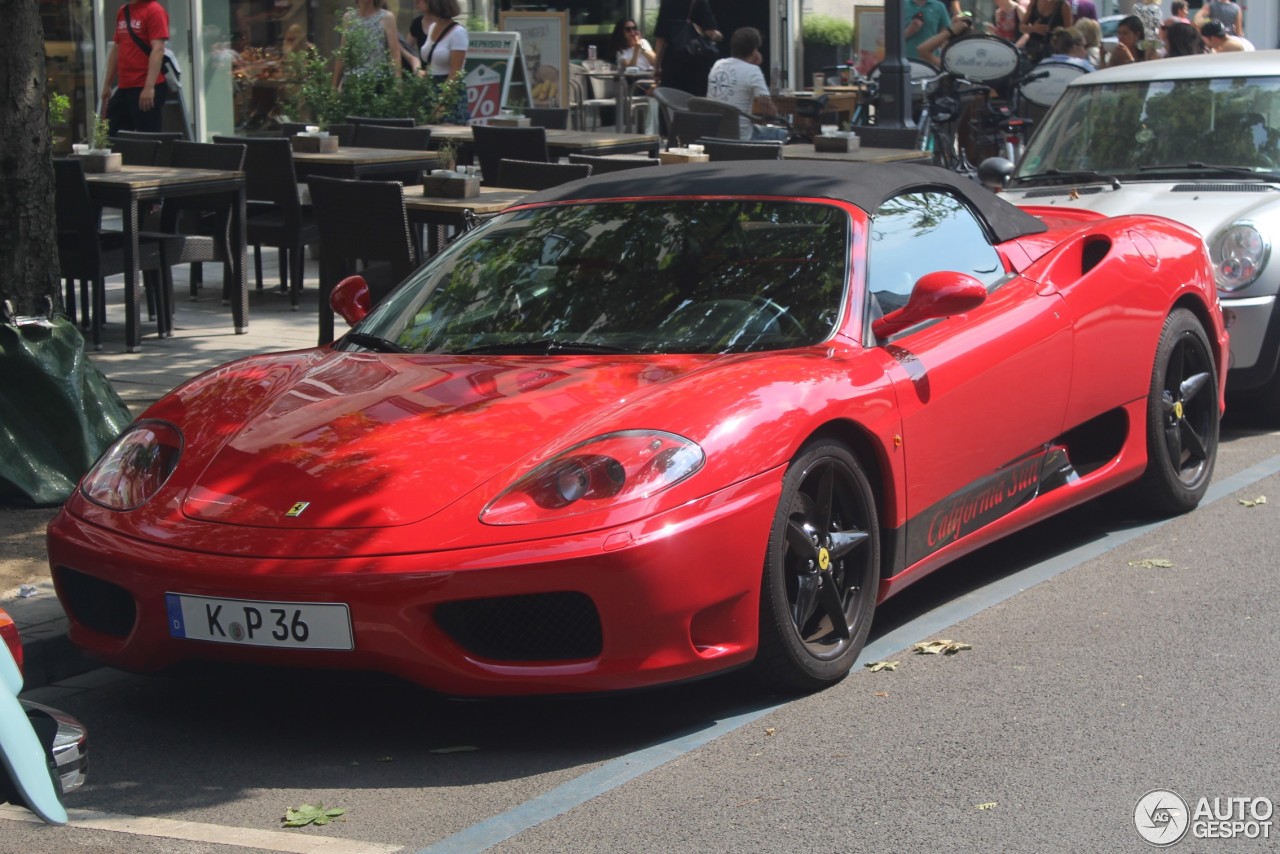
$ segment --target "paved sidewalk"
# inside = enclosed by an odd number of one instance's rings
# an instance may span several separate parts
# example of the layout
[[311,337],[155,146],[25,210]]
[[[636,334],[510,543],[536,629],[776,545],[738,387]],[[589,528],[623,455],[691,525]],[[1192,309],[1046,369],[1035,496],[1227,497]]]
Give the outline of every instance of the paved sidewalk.
[[[108,324],[104,329],[102,350],[90,353],[93,363],[102,371],[136,416],[177,385],[209,369],[241,357],[257,353],[315,346],[318,332],[318,292],[317,261],[307,259],[305,285],[298,311],[291,310],[289,296],[280,293],[276,251],[264,252],[264,290],[255,290],[251,255],[248,333],[239,335],[233,332],[230,308],[221,301],[220,265],[205,264],[205,283],[196,300],[191,300],[187,268],[175,268],[175,332],[171,339],[157,339],[154,321],[147,321],[144,304],[140,328],[144,335],[140,352],[128,354],[124,345],[123,278],[114,276],[107,284]],[[95,665],[81,656],[66,638],[66,618],[53,592],[42,536],[10,528],[0,560],[8,565],[0,591],[0,604],[17,622],[24,643],[26,691],[88,670]],[[0,513],[21,519],[20,530],[41,522],[41,512],[0,507]],[[337,323],[339,334],[345,326],[340,319]],[[50,520],[57,510],[49,509],[47,515]]]

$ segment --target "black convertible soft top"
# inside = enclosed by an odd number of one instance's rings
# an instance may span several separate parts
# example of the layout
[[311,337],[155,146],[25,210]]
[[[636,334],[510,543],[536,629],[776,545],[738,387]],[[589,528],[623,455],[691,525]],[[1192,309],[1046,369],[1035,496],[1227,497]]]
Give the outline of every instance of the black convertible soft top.
[[869,164],[823,161],[735,161],[625,170],[570,182],[529,196],[523,203],[536,203],[652,196],[760,196],[826,198],[846,201],[872,215],[887,199],[911,190],[948,189],[963,197],[989,224],[996,243],[1048,230],[1044,223],[970,180],[938,167],[908,164]]

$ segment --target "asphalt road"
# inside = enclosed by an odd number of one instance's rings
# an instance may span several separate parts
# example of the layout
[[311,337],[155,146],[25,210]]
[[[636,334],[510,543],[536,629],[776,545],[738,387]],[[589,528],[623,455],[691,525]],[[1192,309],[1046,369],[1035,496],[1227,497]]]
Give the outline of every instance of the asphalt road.
[[[1185,798],[1280,797],[1278,629],[1277,537],[1280,527],[1280,433],[1234,428],[1225,433],[1210,504],[1161,526],[1142,526],[1125,519],[1124,503],[1111,501],[1064,515],[941,571],[885,605],[877,615],[866,660],[897,660],[896,672],[859,670],[828,691],[795,700],[762,696],[740,675],[659,691],[601,698],[491,702],[449,702],[402,684],[323,673],[287,674],[208,669],[149,679],[102,670],[33,694],[80,717],[91,730],[90,783],[69,799],[75,825],[58,829],[30,823],[21,809],[0,806],[0,852],[495,851],[1147,851],[1134,826],[1135,803],[1152,789],[1169,789]],[[1268,851],[1280,847],[1280,814],[1268,821],[1269,839],[1184,839],[1174,851]],[[319,802],[348,812],[327,826],[284,831],[280,819],[287,807]],[[910,643],[941,637],[973,646],[947,657],[913,655]],[[1169,567],[1133,565],[1151,559],[1172,561]]]

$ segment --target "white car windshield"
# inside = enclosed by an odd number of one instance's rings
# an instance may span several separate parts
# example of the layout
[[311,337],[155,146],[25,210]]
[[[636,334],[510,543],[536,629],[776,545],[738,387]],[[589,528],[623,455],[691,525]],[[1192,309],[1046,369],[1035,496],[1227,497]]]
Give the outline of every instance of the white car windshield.
[[1015,173],[1014,186],[1062,181],[1157,178],[1167,175],[1220,174],[1224,172],[1245,176],[1274,177],[1280,170],[1280,77],[1168,80],[1071,87],[1046,118]]

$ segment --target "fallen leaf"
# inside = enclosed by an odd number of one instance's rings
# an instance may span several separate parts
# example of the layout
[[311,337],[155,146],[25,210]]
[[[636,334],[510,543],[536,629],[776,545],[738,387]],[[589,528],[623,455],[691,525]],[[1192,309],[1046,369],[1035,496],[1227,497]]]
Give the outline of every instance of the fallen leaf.
[[764,730],[766,736],[772,736],[775,734],[776,730],[774,727],[766,727]]
[[327,809],[321,804],[314,805],[303,804],[296,808],[287,808],[285,815],[281,820],[285,827],[301,827],[310,824],[322,826],[345,814],[345,808],[331,808]]
[[1145,568],[1170,568],[1174,567],[1174,563],[1170,560],[1161,558],[1150,558],[1127,562],[1131,566]]
[[433,754],[449,754],[478,751],[478,747],[467,745],[452,746],[432,749],[429,752]]
[[894,672],[899,663],[898,661],[879,661],[866,664],[872,673],[885,671]]
[[981,810],[990,810],[995,808],[998,804],[998,802],[987,802],[985,803],[977,804],[974,809]]
[[889,695],[889,693],[885,691],[881,691],[877,692],[874,692],[874,696],[883,698],[887,698]]
[[1259,496],[1252,500],[1239,499],[1239,503],[1246,507],[1254,507],[1258,505],[1262,505],[1267,503],[1266,496]]
[[926,642],[916,643],[913,647],[918,654],[941,654],[950,655],[962,650],[972,649],[971,645],[966,643],[953,641],[949,639],[941,639]]

